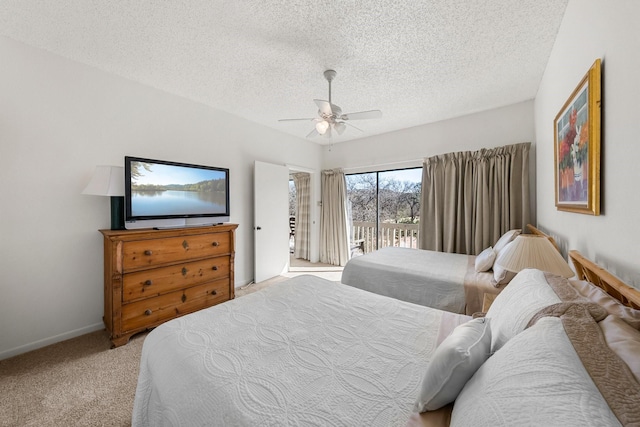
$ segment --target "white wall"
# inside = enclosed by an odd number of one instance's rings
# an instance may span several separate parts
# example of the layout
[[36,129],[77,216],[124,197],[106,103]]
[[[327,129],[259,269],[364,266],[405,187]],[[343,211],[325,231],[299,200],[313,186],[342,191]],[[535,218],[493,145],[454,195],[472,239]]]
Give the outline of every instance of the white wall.
[[[535,222],[535,139],[533,115],[533,100],[513,105],[390,133],[325,147],[323,169],[342,167],[348,173],[415,167],[422,166],[423,158],[441,154],[460,151],[470,151],[525,142],[532,142],[530,158],[532,205],[531,221]],[[361,126],[366,129],[366,123]]]
[[[527,101],[513,105],[425,125],[325,147],[323,166],[327,168],[341,167],[346,169],[365,168],[397,163],[401,165],[409,161],[421,166],[423,158],[445,153],[478,149],[534,141],[533,101]],[[366,129],[366,123],[362,122],[362,128]]]
[[[90,68],[0,37],[0,212],[0,294],[0,359],[102,327],[102,241],[97,229],[109,227],[109,198],[80,195],[96,164],[121,164],[124,154],[226,167],[231,168],[231,220],[240,224],[237,237],[236,285],[246,284],[253,279],[253,160],[292,165],[312,169],[342,167],[351,170],[376,170],[420,165],[422,158],[438,154],[532,141],[532,157],[536,164],[537,225],[557,236],[565,248],[577,249],[616,272],[624,281],[640,287],[640,274],[638,266],[640,227],[637,220],[640,207],[637,186],[640,181],[640,154],[638,109],[635,102],[640,96],[636,75],[640,67],[640,42],[634,18],[640,16],[640,2],[625,0],[604,3],[598,0],[571,0],[536,100],[325,148],[254,124],[194,102]],[[553,175],[553,118],[597,56],[603,58],[603,108],[602,215],[598,217],[556,211],[554,204]],[[319,195],[319,179],[313,186]]]
[[[629,284],[640,288],[640,190],[640,124],[638,102],[640,91],[638,76],[640,68],[640,34],[638,27],[640,4],[637,0],[620,0],[609,2],[598,0],[570,0],[562,24],[534,104],[537,145],[537,217],[539,226],[557,237],[565,250],[576,249],[613,272]],[[602,114],[601,215],[597,217],[560,211],[555,209],[554,175],[554,149],[553,122],[556,115],[596,59],[602,58]]]
[[[236,287],[253,281],[253,164],[255,160],[300,166],[319,172],[322,149],[316,144],[280,133],[208,107],[62,58],[0,36],[0,233],[2,240],[0,247],[0,359],[103,327],[103,263],[102,236],[97,230],[110,227],[109,198],[80,195],[97,164],[123,165],[123,156],[130,155],[229,168],[231,184],[231,222],[237,222]],[[319,212],[316,208],[312,213],[318,227]],[[319,177],[313,187],[319,196]]]

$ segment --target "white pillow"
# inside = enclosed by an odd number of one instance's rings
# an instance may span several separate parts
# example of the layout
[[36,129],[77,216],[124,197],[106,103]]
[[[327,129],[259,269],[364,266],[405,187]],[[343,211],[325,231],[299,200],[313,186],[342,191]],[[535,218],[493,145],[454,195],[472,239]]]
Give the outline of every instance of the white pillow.
[[496,243],[493,247],[497,255],[499,255],[500,251],[509,243],[517,237],[521,233],[521,229],[513,229],[504,233]]
[[518,273],[508,286],[498,294],[485,316],[491,319],[492,352],[499,350],[506,342],[525,329],[532,317],[543,308],[556,303],[562,302],[547,282],[542,271],[535,269],[525,269]]
[[485,362],[467,383],[457,398],[452,413],[450,427],[463,426],[490,427],[505,426],[621,426],[619,422],[582,363],[563,327],[560,318],[547,317],[541,319],[533,326],[515,337]]
[[592,283],[584,280],[568,279],[568,283],[582,295],[590,301],[595,303],[606,309],[608,313],[619,317],[636,329],[640,331],[640,310],[631,308],[626,306],[599,287]]
[[629,368],[639,383],[640,381],[640,352],[640,332],[634,328],[622,319],[614,315],[610,315],[598,323],[602,331],[606,342],[610,349],[618,355]]
[[507,270],[498,264],[493,264],[493,271],[494,277],[492,283],[495,287],[499,287],[501,285],[505,285],[509,283],[516,275],[516,273]]
[[496,253],[494,249],[490,246],[484,250],[478,255],[476,256],[475,263],[475,270],[478,272],[485,272],[492,268],[494,264],[496,257]]
[[491,337],[491,331],[489,325],[489,319],[483,318],[477,318],[458,326],[440,345],[436,350],[429,364],[421,385],[421,390],[414,408],[418,412],[438,409],[454,401],[466,383],[490,355]]

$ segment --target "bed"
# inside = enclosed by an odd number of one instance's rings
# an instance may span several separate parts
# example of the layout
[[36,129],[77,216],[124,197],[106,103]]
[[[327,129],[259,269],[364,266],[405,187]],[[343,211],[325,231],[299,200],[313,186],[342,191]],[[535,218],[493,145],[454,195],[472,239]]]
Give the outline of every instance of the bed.
[[[640,410],[636,404],[640,395],[638,351],[618,348],[628,359],[612,356],[606,342],[594,339],[587,345],[593,355],[615,361],[607,366],[618,375],[610,381],[613,392],[600,391],[603,378],[583,367],[562,324],[566,319],[575,319],[583,307],[604,307],[616,315],[597,313],[600,324],[610,317],[621,318],[623,326],[636,325],[623,341],[640,344],[640,311],[627,306],[592,302],[596,296],[584,296],[566,280],[534,270],[523,270],[495,300],[485,315],[472,317],[405,302],[311,276],[302,276],[272,285],[264,290],[173,320],[157,327],[145,338],[132,419],[132,426],[377,426],[468,425],[472,419],[474,425],[632,425],[640,420]],[[549,308],[565,307],[563,315],[552,312],[540,317],[540,313]],[[640,296],[625,288],[628,300],[640,303]],[[564,291],[553,290],[553,281],[561,282]],[[609,354],[592,350],[605,346]],[[550,368],[553,375],[540,375]]]
[[498,293],[499,289],[492,285],[493,274],[489,272],[476,272],[474,266],[474,256],[406,248],[392,247],[385,247],[370,253],[350,259],[344,268],[341,280],[344,284],[371,292],[422,305],[456,313],[472,314],[481,310],[483,293]]
[[[498,294],[513,276],[496,279],[492,266],[500,251],[522,231],[518,229],[507,231],[496,243],[477,256],[398,247],[387,247],[350,259],[344,268],[341,281],[345,284],[375,293],[388,296],[405,301],[456,313],[471,315],[482,310],[484,294]],[[529,232],[547,236],[535,227],[529,225]]]
[[[354,425],[390,425],[410,412],[423,360],[427,359],[437,345],[439,335],[447,334],[447,325],[455,326],[469,318],[376,295],[312,276],[301,276],[217,306],[217,310],[204,310],[162,325],[145,339],[133,425],[179,425],[186,412],[192,417],[189,425],[333,425],[344,425],[344,419],[357,421]],[[193,400],[194,389],[199,397]],[[207,402],[207,408],[202,407],[201,402]],[[382,396],[396,396],[387,400]]]

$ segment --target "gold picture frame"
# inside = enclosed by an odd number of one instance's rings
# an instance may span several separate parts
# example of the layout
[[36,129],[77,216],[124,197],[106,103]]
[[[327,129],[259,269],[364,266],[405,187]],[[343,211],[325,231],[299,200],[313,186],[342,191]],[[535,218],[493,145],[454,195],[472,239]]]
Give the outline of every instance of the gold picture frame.
[[594,215],[600,215],[600,172],[601,108],[601,60],[597,59],[556,116],[554,122],[554,161],[555,183],[555,203],[558,210]]

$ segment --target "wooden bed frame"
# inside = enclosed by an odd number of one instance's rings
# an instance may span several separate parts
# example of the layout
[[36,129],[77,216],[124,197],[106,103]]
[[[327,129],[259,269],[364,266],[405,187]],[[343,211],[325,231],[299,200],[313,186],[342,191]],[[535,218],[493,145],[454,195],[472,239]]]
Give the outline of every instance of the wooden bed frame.
[[[633,288],[594,262],[586,258],[576,250],[571,250],[568,255],[571,260],[578,279],[582,280],[586,280],[601,288],[610,295],[621,302],[625,305],[636,309],[640,309],[640,290]],[[556,249],[560,250],[554,238],[548,235],[529,223],[526,228],[533,234],[543,236],[550,240]]]
[[549,240],[556,249],[561,253],[561,251],[554,238],[540,230],[531,224],[527,224],[527,228],[531,235],[532,234],[545,237]]
[[640,291],[628,285],[612,274],[592,261],[586,258],[576,250],[570,250],[569,256],[573,263],[576,274],[579,279],[588,281],[601,288],[610,295],[620,301],[627,306],[640,310]]

